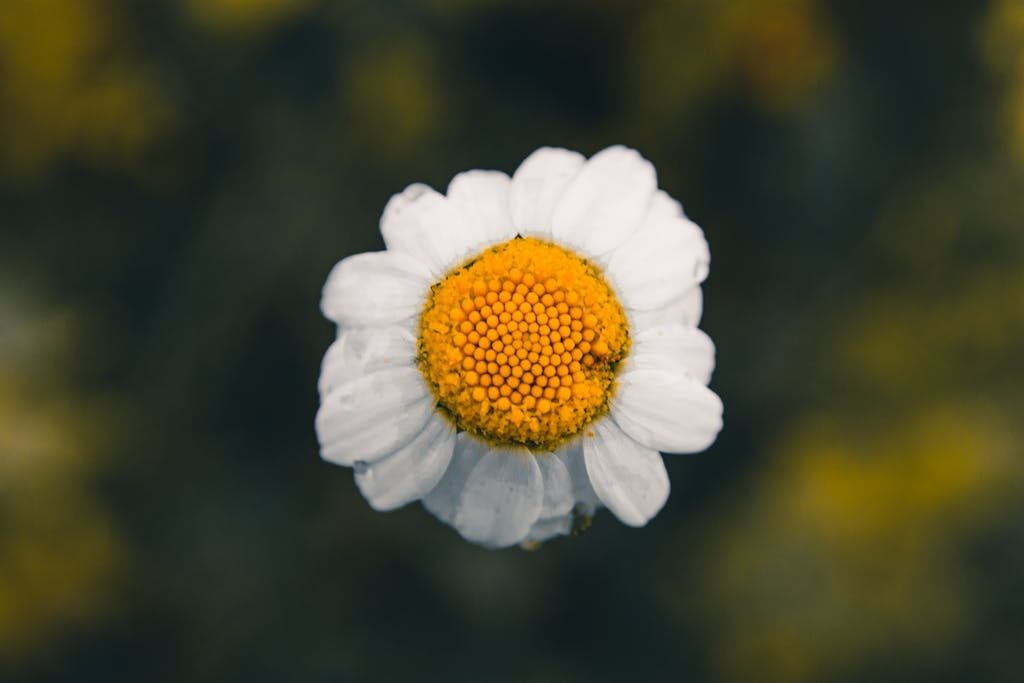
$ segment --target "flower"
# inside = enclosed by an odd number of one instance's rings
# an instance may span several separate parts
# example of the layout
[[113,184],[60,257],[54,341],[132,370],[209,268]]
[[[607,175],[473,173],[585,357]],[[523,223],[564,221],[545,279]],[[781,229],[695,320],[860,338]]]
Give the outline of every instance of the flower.
[[338,324],[338,336],[324,356],[319,384],[321,405],[315,421],[323,459],[354,468],[357,486],[374,509],[390,510],[422,498],[427,509],[470,541],[489,547],[537,543],[572,531],[605,505],[625,524],[642,527],[665,505],[670,485],[660,453],[697,452],[711,445],[721,427],[722,402],[707,386],[714,363],[714,343],[696,327],[702,308],[701,282],[706,278],[710,256],[702,231],[684,215],[681,205],[658,188],[654,166],[634,150],[615,145],[589,158],[565,149],[541,148],[528,157],[512,175],[475,169],[455,176],[445,196],[420,183],[412,185],[387,203],[380,224],[387,251],[352,255],[337,264],[326,279],[321,306],[324,315]]

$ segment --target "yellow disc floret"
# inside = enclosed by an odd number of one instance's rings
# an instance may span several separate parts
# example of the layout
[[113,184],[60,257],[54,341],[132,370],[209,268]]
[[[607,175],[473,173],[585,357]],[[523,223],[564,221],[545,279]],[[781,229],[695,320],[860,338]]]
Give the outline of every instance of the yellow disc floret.
[[563,248],[532,238],[517,238],[487,250],[456,269],[432,288],[420,320],[419,363],[441,406],[458,427],[488,441],[502,446],[524,446],[533,450],[551,450],[578,434],[607,410],[619,362],[629,350],[629,334],[626,314],[596,266]]

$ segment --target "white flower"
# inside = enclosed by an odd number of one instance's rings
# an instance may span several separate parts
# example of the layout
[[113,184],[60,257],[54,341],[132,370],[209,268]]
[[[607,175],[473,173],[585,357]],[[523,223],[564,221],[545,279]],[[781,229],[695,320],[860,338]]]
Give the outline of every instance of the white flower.
[[475,170],[456,175],[444,196],[418,183],[390,199],[380,222],[387,251],[352,255],[336,265],[325,282],[321,306],[324,315],[338,324],[338,336],[324,357],[319,385],[321,404],[315,423],[324,459],[355,468],[357,485],[375,510],[390,510],[422,498],[427,509],[470,541],[489,547],[535,542],[566,534],[604,505],[627,525],[642,526],[662,508],[670,489],[661,453],[697,452],[711,445],[721,427],[722,402],[707,386],[714,363],[714,345],[696,326],[702,310],[701,283],[708,273],[709,253],[702,231],[685,216],[679,203],[658,189],[654,167],[634,150],[616,145],[589,158],[565,149],[539,148],[513,174]]

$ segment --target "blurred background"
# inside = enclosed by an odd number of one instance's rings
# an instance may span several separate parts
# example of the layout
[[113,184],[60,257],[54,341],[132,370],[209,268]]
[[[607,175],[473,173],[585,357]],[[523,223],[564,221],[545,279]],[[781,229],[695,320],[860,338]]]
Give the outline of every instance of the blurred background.
[[[520,0],[4,0],[0,20],[0,681],[527,681],[676,680],[728,682],[1019,681],[1024,677],[1024,228],[1024,5],[1018,0]],[[718,369],[711,385],[726,403],[725,430],[708,453],[667,458],[673,491],[665,510],[642,530],[629,530],[604,511],[587,534],[529,552],[476,549],[417,506],[375,514],[358,494],[349,470],[321,462],[313,429],[319,362],[335,331],[318,313],[319,290],[331,265],[350,253],[381,248],[376,220],[390,195],[417,180],[443,190],[452,174],[473,167],[510,171],[538,145],[560,145],[591,154],[614,142],[636,147],[656,164],[661,183],[705,230],[713,257],[702,326],[718,344]]]

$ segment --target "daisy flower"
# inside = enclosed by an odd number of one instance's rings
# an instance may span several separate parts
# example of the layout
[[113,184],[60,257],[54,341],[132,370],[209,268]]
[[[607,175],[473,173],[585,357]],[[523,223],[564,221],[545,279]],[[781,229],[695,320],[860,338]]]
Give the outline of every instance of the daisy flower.
[[316,428],[324,460],[354,468],[357,487],[375,510],[391,510],[417,500],[466,539],[487,547],[536,544],[585,525],[602,505],[628,526],[642,526],[664,506],[670,486],[661,454],[697,452],[710,446],[721,427],[722,402],[707,386],[714,363],[714,344],[697,326],[702,308],[701,283],[707,275],[710,256],[702,231],[684,215],[681,205],[658,188],[654,166],[634,150],[615,145],[589,158],[565,149],[541,148],[529,156],[510,177],[501,172],[473,170],[455,176],[444,195],[417,183],[390,199],[380,220],[386,251],[358,254],[338,262],[326,280],[321,303],[323,314],[338,325],[338,336],[323,358]]

